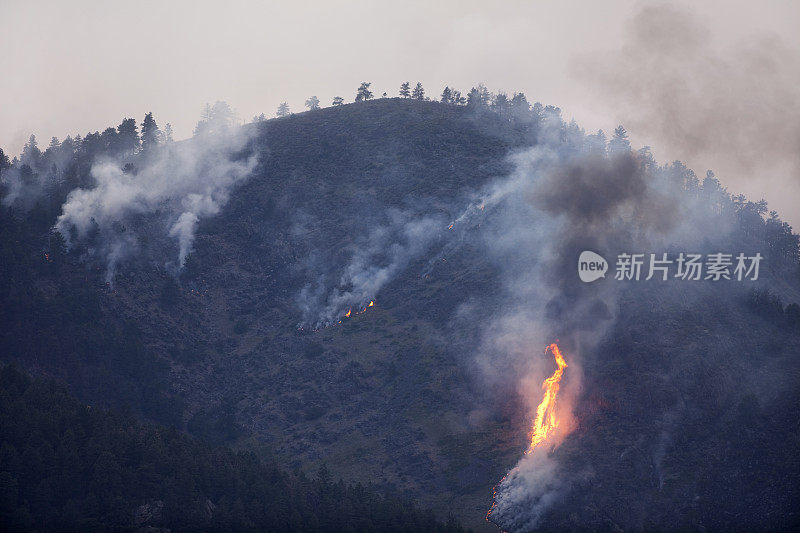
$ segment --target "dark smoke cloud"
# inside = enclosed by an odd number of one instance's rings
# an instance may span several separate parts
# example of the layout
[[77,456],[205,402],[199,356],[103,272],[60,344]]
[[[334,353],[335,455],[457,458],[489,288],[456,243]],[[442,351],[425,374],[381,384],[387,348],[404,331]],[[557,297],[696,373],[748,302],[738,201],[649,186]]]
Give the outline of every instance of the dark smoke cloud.
[[583,56],[575,62],[577,76],[592,88],[605,104],[610,104],[626,127],[639,139],[656,146],[671,158],[684,160],[697,169],[713,168],[731,189],[757,199],[763,196],[792,224],[800,224],[800,211],[796,207],[800,197],[800,54],[770,34],[756,35],[726,49],[716,46],[712,40],[713,32],[686,9],[666,4],[644,5],[628,23],[626,44],[611,53]]

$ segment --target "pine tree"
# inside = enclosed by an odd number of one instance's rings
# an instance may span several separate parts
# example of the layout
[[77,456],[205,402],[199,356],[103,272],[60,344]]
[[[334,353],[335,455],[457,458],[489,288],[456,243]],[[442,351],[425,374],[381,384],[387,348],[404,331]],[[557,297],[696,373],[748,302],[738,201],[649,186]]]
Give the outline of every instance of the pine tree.
[[227,129],[233,126],[236,119],[235,113],[226,101],[216,101],[211,110],[210,120],[213,124],[215,129],[219,130],[222,129]]
[[332,106],[340,106],[344,104],[344,101],[342,97],[340,96],[335,96],[332,101]]
[[310,98],[305,101],[305,106],[309,108],[309,110],[315,110],[320,108],[320,103],[319,99],[315,96],[311,96]]
[[218,133],[226,131],[235,123],[236,118],[235,114],[229,105],[223,101],[217,101],[213,106],[206,104],[201,115],[201,119],[196,126],[194,131],[194,135],[202,135]]
[[277,117],[283,117],[287,116],[291,114],[289,106],[287,102],[283,102],[278,106],[276,114]]
[[141,143],[136,122],[134,118],[125,118],[117,128],[116,150],[119,155],[129,155],[135,153],[140,147]]
[[357,94],[355,100],[357,102],[366,101],[373,98],[373,93],[369,89],[371,83],[367,82],[362,82],[357,91]]
[[161,143],[162,135],[153,116],[152,112],[148,112],[145,116],[141,126],[141,142],[143,151],[147,152],[153,149]]
[[598,129],[595,135],[587,135],[587,140],[589,141],[591,150],[605,155],[607,147],[607,141],[605,133],[602,129]]
[[411,94],[410,85],[411,84],[407,81],[401,85],[399,93],[401,97],[406,98],[410,98]]
[[515,93],[512,98],[510,104],[512,109],[517,112],[523,111],[526,112],[530,110],[530,105],[524,93]]
[[421,83],[419,82],[418,81],[412,93],[412,98],[418,100],[424,100],[425,98],[425,94],[424,89]]
[[107,154],[116,153],[118,150],[119,143],[117,129],[110,127],[104,130],[99,136],[99,144],[103,152]]
[[41,156],[42,155],[37,142],[35,135],[31,135],[28,141],[24,146],[20,159],[22,164],[26,164],[33,168],[37,168],[40,162]]
[[507,111],[510,106],[510,103],[507,94],[501,92],[496,95],[492,104],[493,109],[498,113],[503,114]]
[[441,103],[447,104],[451,104],[453,99],[452,92],[448,86],[446,86],[443,91],[441,97]]
[[613,137],[609,143],[608,149],[609,153],[620,153],[629,152],[631,148],[627,133],[625,129],[621,124],[614,131]]
[[6,169],[10,168],[11,164],[7,155],[3,152],[2,148],[0,148],[0,175],[2,175],[2,172]]
[[491,94],[483,84],[479,84],[477,87],[473,87],[468,94],[467,99],[467,105],[471,107],[480,107],[487,106],[492,100]]

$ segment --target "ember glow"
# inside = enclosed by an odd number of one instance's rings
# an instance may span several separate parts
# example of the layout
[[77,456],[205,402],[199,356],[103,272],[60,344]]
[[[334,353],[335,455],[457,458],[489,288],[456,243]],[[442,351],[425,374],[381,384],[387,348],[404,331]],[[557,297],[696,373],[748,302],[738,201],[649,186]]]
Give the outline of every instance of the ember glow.
[[555,412],[555,404],[564,370],[568,366],[563,357],[557,344],[552,343],[545,349],[545,353],[552,352],[558,367],[551,377],[544,380],[542,387],[545,392],[544,397],[537,408],[536,415],[532,429],[531,443],[527,453],[531,453],[539,444],[545,441],[550,433],[558,427],[559,422]]
[[[374,300],[370,300],[370,302],[366,305],[359,311],[355,311],[351,308],[348,309],[342,318],[348,318],[354,315],[362,314],[375,305]],[[338,322],[341,323],[341,320]]]
[[347,318],[364,313],[370,308],[375,306],[374,300],[370,300],[370,302],[366,305],[359,311],[358,310],[354,311],[352,308],[348,308],[346,312],[341,317],[338,321],[338,324],[341,324],[344,319]]

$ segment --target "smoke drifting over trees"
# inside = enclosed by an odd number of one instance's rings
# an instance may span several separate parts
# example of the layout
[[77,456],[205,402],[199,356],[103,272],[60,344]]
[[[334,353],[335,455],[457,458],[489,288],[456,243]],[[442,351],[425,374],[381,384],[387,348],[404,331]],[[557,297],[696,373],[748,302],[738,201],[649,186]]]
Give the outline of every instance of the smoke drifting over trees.
[[[406,98],[370,100],[369,82],[362,83],[357,103],[316,110],[273,121],[257,116],[252,124],[234,127],[232,110],[221,102],[207,108],[192,140],[165,143],[152,116],[145,117],[140,138],[133,120],[77,141],[52,142],[43,152],[33,137],[17,161],[0,164],[8,214],[40,218],[39,227],[55,228],[42,268],[50,268],[50,253],[80,262],[95,256],[104,262],[108,281],[120,262],[143,250],[139,273],[191,265],[161,290],[161,303],[177,321],[183,318],[175,309],[217,310],[208,333],[193,323],[179,341],[167,336],[184,378],[207,360],[178,344],[207,334],[207,351],[242,365],[226,380],[243,393],[224,405],[247,405],[237,415],[276,441],[308,421],[326,424],[325,411],[357,395],[365,404],[397,391],[383,413],[370,412],[363,418],[332,415],[333,426],[382,436],[372,421],[398,423],[409,447],[428,447],[472,429],[491,440],[487,417],[503,418],[509,396],[519,402],[514,433],[522,437],[539,400],[542,379],[552,373],[552,359],[540,357],[545,346],[558,338],[568,362],[556,408],[562,424],[552,443],[561,447],[513,456],[511,474],[499,486],[493,519],[506,530],[525,530],[547,522],[552,512],[574,497],[590,501],[575,512],[590,512],[596,495],[579,488],[623,454],[614,445],[654,429],[645,423],[623,430],[619,442],[598,429],[588,437],[584,427],[597,421],[593,394],[609,394],[632,383],[625,371],[642,343],[637,319],[618,320],[632,302],[658,302],[657,308],[684,310],[682,302],[739,301],[741,290],[707,284],[675,289],[676,281],[635,285],[607,279],[586,286],[574,270],[580,251],[593,249],[611,261],[618,252],[690,250],[762,252],[772,280],[796,273],[800,251],[797,234],[764,204],[729,194],[711,172],[702,179],[679,161],[660,166],[647,148],[634,150],[622,125],[608,139],[604,133],[586,134],[576,123],[563,121],[559,108],[529,102],[524,94],[491,93],[483,84],[472,88],[466,98],[448,85],[439,103],[426,99],[421,85]],[[707,392],[691,380],[705,377],[692,361],[718,367],[711,340],[701,347],[635,369],[648,385],[661,384],[662,404],[631,395],[650,409],[643,414],[619,409],[627,416],[654,419],[657,437],[636,446],[648,471],[635,481],[664,487],[674,466],[673,446],[689,401]],[[448,368],[448,377],[474,373],[481,386],[472,391],[462,379],[450,390],[434,391],[412,407],[451,401],[452,434],[432,441],[398,409],[428,379],[426,361],[453,357],[464,373]],[[747,305],[785,325],[800,313],[769,292],[755,292]],[[751,369],[738,357],[732,370],[715,380],[726,405],[738,405],[749,385],[736,383]],[[345,324],[339,331],[310,331],[337,322],[348,309],[358,309],[374,299],[382,321]],[[452,472],[415,455],[415,468],[435,472],[424,487],[446,482]],[[700,337],[705,323],[689,315],[684,330]],[[318,449],[305,432],[299,441],[303,454],[317,454]],[[459,471],[455,459],[445,467],[469,477],[474,465]],[[267,399],[254,384],[263,381],[275,397]],[[210,286],[222,296],[206,298],[199,285]],[[598,458],[592,435],[609,448]],[[358,350],[358,334],[368,338],[352,360],[346,352]],[[760,376],[776,376],[778,364],[765,368]],[[672,359],[694,370],[687,378]],[[307,391],[293,384],[310,375]],[[224,314],[235,318],[227,336]],[[450,261],[463,264],[462,270],[446,270]],[[634,350],[622,343],[629,333]],[[406,342],[423,336],[428,344]],[[61,234],[72,251],[62,250]],[[370,367],[373,355],[385,358]],[[599,382],[612,371],[616,379]]]
[[723,184],[752,196],[763,195],[792,224],[800,223],[797,201],[800,196],[800,88],[800,54],[773,35],[759,33],[726,49],[714,43],[715,33],[687,9],[667,4],[647,4],[628,22],[625,42],[620,49],[581,56],[574,64],[577,77],[599,91],[597,95],[618,112],[620,118],[643,142],[652,143],[672,158],[680,159],[699,169],[712,168],[723,176]]
[[[165,262],[175,270],[182,267],[191,248],[197,223],[201,219],[216,214],[226,201],[232,186],[250,174],[257,160],[245,151],[253,130],[233,126],[234,114],[226,103],[218,102],[207,107],[192,139],[177,143],[162,134],[151,112],[145,116],[140,136],[134,119],[124,119],[117,129],[109,128],[101,134],[88,134],[83,140],[67,138],[62,144],[55,138],[45,153],[40,151],[33,136],[14,167],[1,176],[8,190],[2,202],[28,209],[41,200],[56,202],[65,194],[64,202],[54,227],[65,238],[67,246],[83,244],[88,255],[106,263],[106,281],[112,282],[115,268],[121,260],[137,251],[140,239],[131,222],[138,217],[156,217],[163,226],[164,234],[174,239],[178,246],[177,257]],[[82,167],[88,169],[87,176],[77,176]]]
[[414,260],[424,255],[436,241],[440,239],[446,223],[444,218],[432,216],[417,217],[412,214],[391,209],[387,214],[388,221],[370,229],[367,235],[355,242],[350,252],[350,260],[340,273],[325,273],[328,269],[324,261],[312,256],[308,258],[306,268],[309,274],[317,279],[304,287],[298,297],[298,304],[303,314],[303,325],[314,327],[328,326],[336,323],[348,309],[359,310],[365,307],[385,285],[403,271]]
[[[581,250],[597,250],[613,259],[617,253],[635,250],[658,251],[671,249],[711,251],[731,243],[768,254],[777,271],[791,271],[798,259],[798,238],[777,216],[766,217],[764,205],[728,195],[711,173],[702,182],[680,162],[658,166],[647,148],[633,152],[624,127],[618,127],[607,143],[604,134],[587,135],[574,124],[565,124],[554,107],[528,106],[524,95],[493,95],[483,86],[470,91],[471,109],[477,113],[494,113],[530,129],[535,147],[512,154],[513,173],[469,194],[471,203],[447,206],[452,218],[395,213],[388,225],[366,225],[368,237],[354,243],[348,264],[338,265],[318,259],[307,262],[308,275],[318,272],[318,281],[305,287],[297,297],[307,325],[315,326],[335,324],[349,308],[357,309],[380,294],[380,290],[412,263],[426,262],[425,276],[437,261],[455,254],[460,247],[473,246],[497,266],[502,284],[502,306],[487,318],[482,307],[463,306],[456,319],[468,328],[478,324],[478,347],[473,354],[486,382],[504,391],[510,383],[532,413],[540,399],[540,383],[551,371],[552,362],[538,356],[542,347],[559,338],[570,361],[557,409],[562,423],[554,444],[561,442],[575,425],[572,411],[581,397],[582,367],[593,357],[615,322],[621,291],[637,289],[609,279],[590,286],[582,283],[574,273]],[[536,526],[553,504],[568,494],[571,486],[591,478],[589,471],[564,469],[559,456],[542,449],[525,456],[498,487],[492,519],[506,530],[524,531]],[[762,235],[770,244],[731,238],[752,224],[744,233]],[[662,432],[668,440],[671,426],[667,422]],[[663,457],[663,441],[653,456]]]

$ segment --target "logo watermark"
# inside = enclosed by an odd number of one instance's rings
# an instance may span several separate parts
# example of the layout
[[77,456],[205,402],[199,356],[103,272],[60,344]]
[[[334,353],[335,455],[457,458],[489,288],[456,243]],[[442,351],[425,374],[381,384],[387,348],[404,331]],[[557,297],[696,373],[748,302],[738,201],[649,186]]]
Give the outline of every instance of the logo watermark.
[[[663,281],[674,279],[689,281],[718,281],[723,280],[754,281],[758,279],[762,257],[760,253],[750,256],[743,253],[736,255],[729,253],[698,254],[682,252],[678,254],[620,253],[616,258],[614,279],[633,281],[657,279]],[[582,282],[590,283],[604,277],[609,267],[605,258],[592,251],[582,251],[578,261],[578,274]]]
[[580,255],[578,263],[578,273],[581,281],[588,283],[592,282],[600,278],[604,278],[608,268],[608,263],[603,257],[596,253],[591,251],[583,251]]

